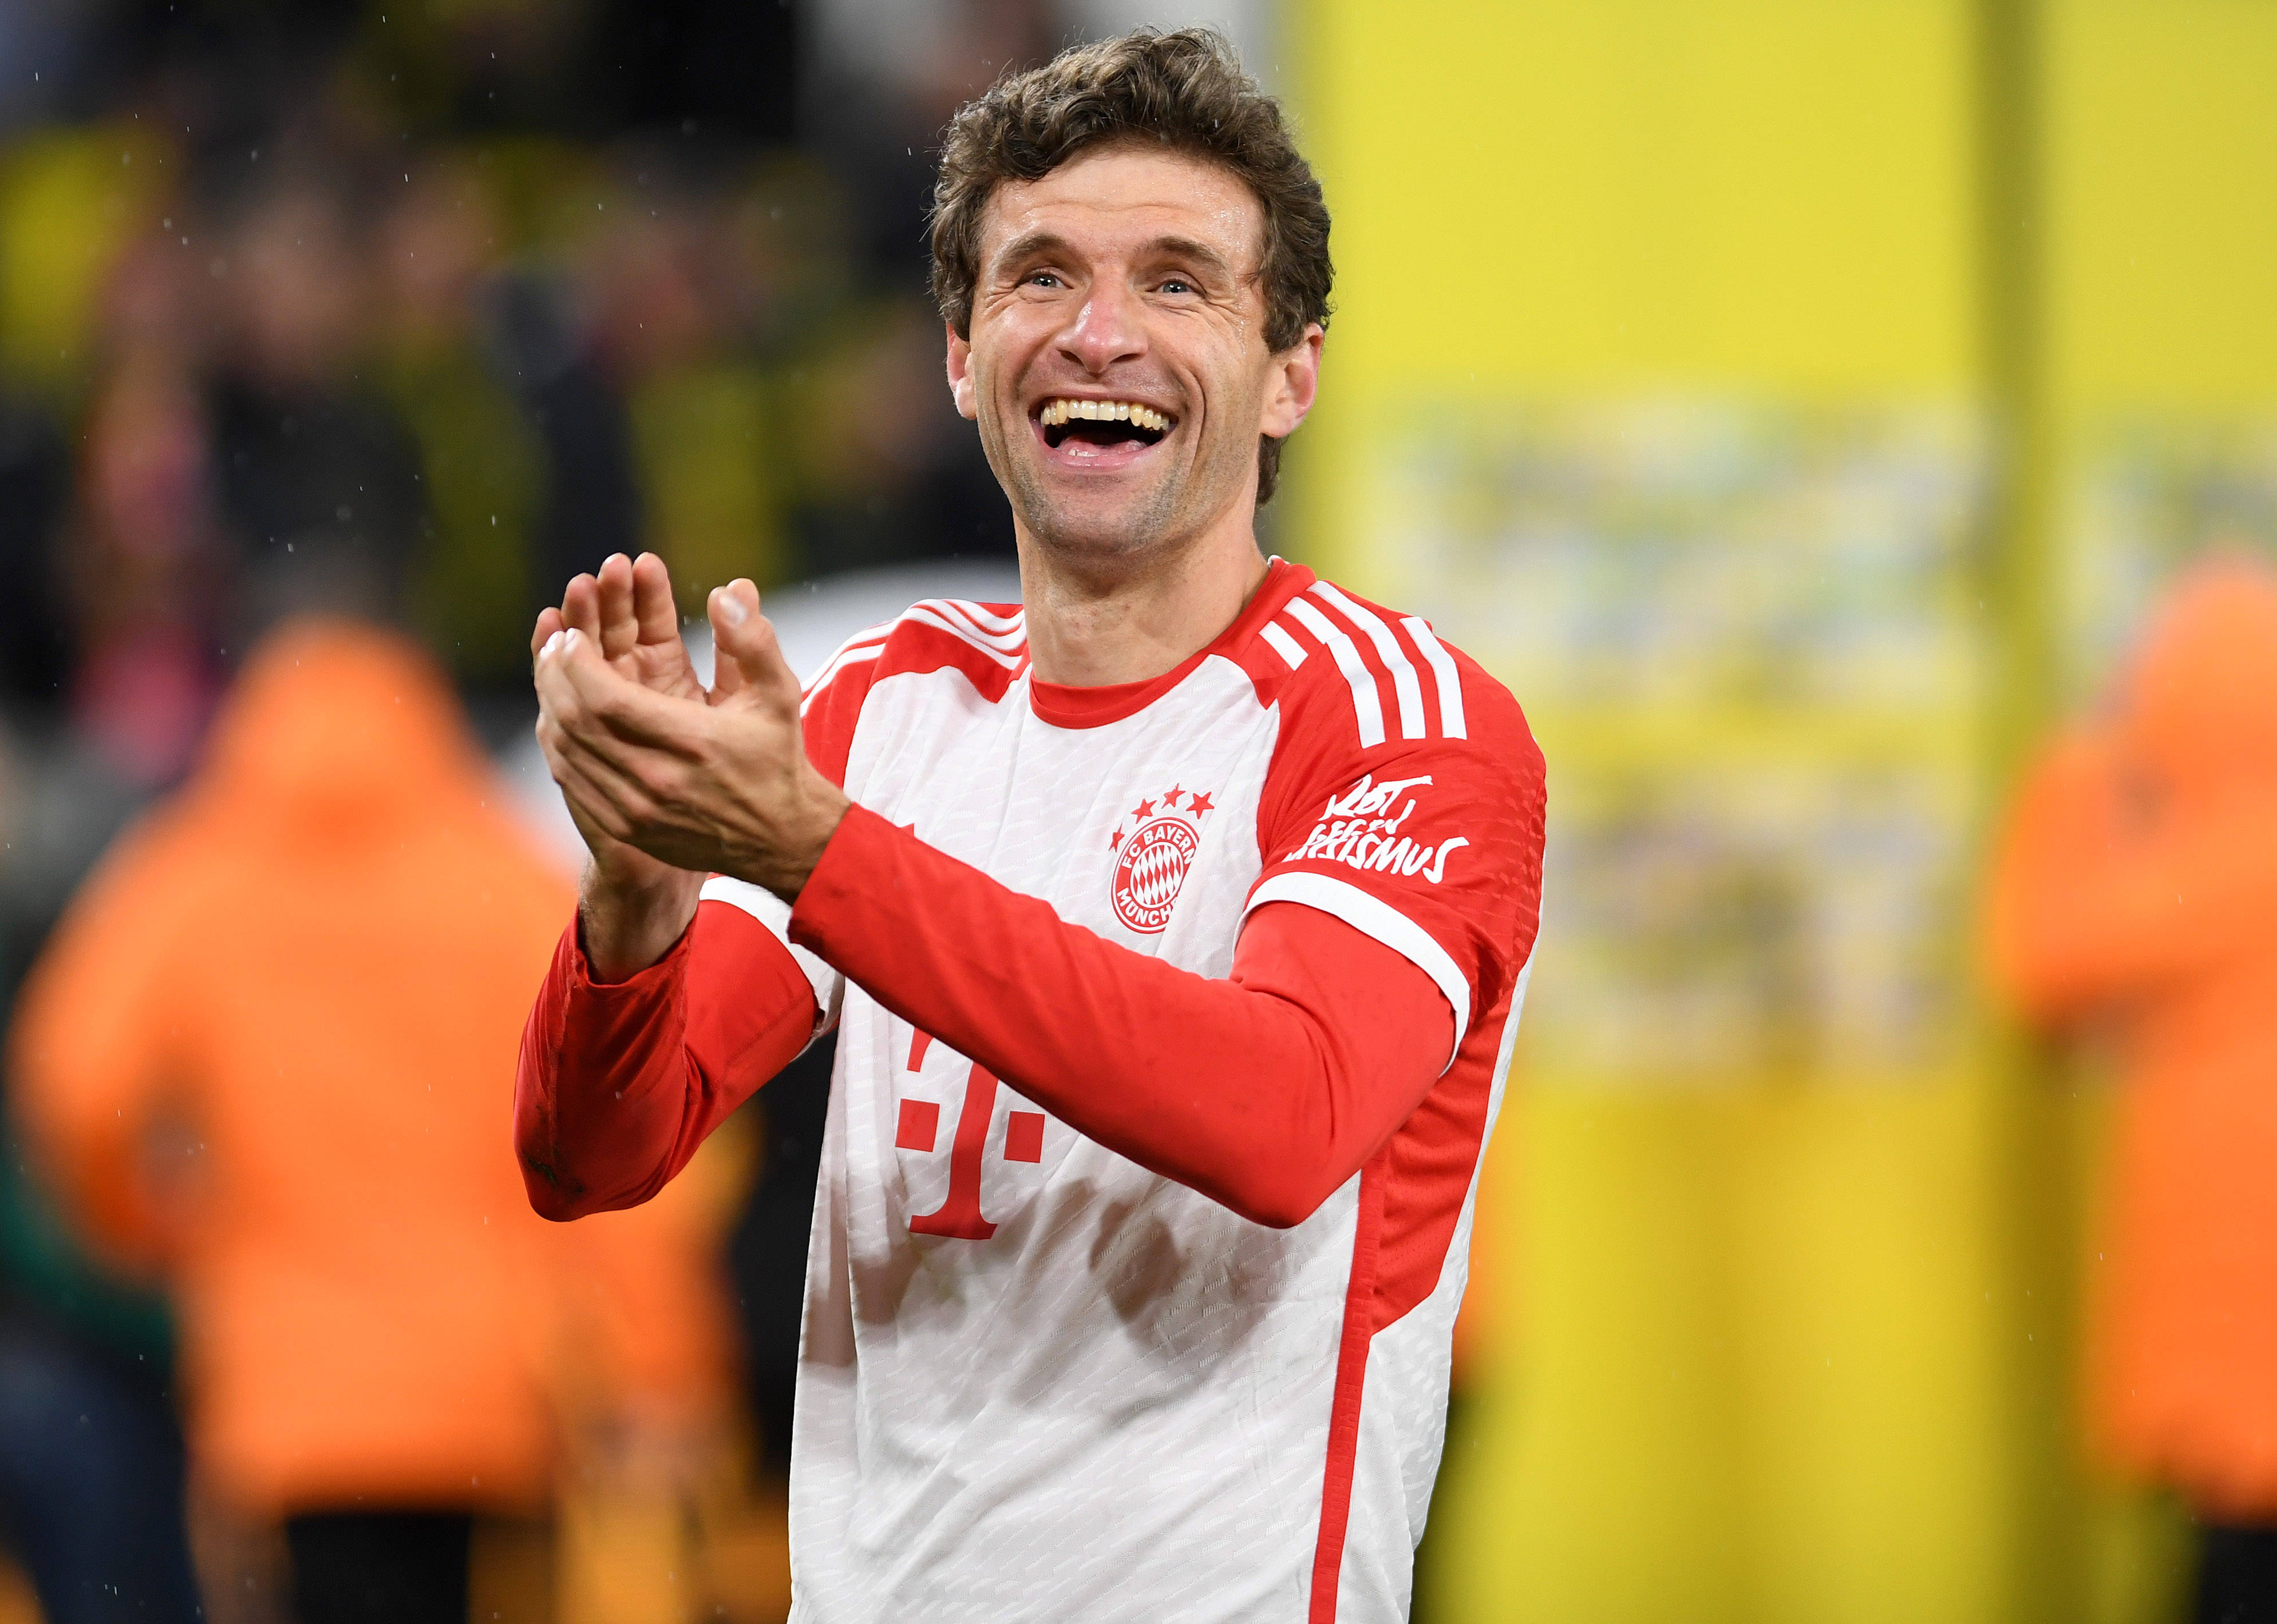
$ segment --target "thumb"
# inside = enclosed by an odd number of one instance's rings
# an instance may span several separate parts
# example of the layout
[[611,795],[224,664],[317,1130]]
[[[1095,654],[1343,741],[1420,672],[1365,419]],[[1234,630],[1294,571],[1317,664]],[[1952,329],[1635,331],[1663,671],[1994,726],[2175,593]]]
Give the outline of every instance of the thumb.
[[712,591],[707,606],[715,647],[714,679],[711,699],[715,704],[742,696],[784,704],[795,713],[801,696],[799,683],[784,660],[772,626],[759,612],[759,594],[750,580],[740,578]]

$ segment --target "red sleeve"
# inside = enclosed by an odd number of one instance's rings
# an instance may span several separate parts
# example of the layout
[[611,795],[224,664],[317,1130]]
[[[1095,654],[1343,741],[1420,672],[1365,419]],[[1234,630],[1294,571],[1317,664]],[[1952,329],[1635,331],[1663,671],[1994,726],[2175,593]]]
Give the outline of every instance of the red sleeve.
[[[712,1128],[798,1054],[815,1033],[821,992],[781,939],[757,913],[780,918],[781,905],[747,884],[714,876],[689,929],[665,958],[620,984],[593,982],[575,920],[563,935],[525,1029],[517,1070],[514,1140],[529,1200],[540,1215],[559,1220],[644,1203],[684,1166]],[[887,628],[875,628],[842,645],[803,695],[803,735],[810,759],[831,782],[842,787],[854,730]]]
[[682,940],[660,961],[620,984],[595,983],[573,922],[561,939],[522,1040],[515,1092],[515,1142],[532,1208],[558,1221],[637,1204],[653,1196],[687,1162],[714,1127],[800,1051],[813,1035],[818,1009],[812,988],[787,947],[751,915],[727,903],[705,900]]
[[792,936],[864,987],[884,1007],[973,1060],[1093,1141],[1264,1224],[1298,1224],[1355,1172],[1410,1115],[1446,1064],[1449,1009],[1436,987],[1404,957],[1315,909],[1270,906],[1256,911],[1241,936],[1230,980],[1215,980],[1111,943],[857,805],[841,826],[792,911]]
[[[1458,704],[1451,709],[1420,704],[1407,729],[1387,713],[1380,736],[1355,730],[1352,706],[1335,687],[1315,685],[1283,704],[1288,718],[1258,806],[1258,838],[1263,863],[1248,906],[1291,902],[1328,913],[1403,956],[1438,987],[1455,1014],[1454,1045],[1440,1055],[1443,1068],[1477,1025],[1507,1005],[1537,936],[1545,810],[1543,760],[1514,698],[1466,657],[1431,638],[1428,644]],[[1428,636],[1420,622],[1406,622],[1419,638]]]

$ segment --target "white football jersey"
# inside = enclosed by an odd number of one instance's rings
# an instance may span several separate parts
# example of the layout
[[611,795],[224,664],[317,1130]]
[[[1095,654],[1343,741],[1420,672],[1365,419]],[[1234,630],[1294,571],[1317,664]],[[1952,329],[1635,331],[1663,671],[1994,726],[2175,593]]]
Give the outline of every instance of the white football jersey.
[[[1208,649],[1158,681],[1081,690],[1033,682],[1018,606],[931,600],[847,644],[810,684],[805,710],[809,752],[859,804],[1108,940],[1211,978],[1227,976],[1245,913],[1276,899],[1329,913],[1414,963],[1447,997],[1456,1041],[1444,1073],[1405,1127],[1310,1217],[1287,1230],[1264,1226],[1090,1141],[797,949],[839,1042],[811,1247],[793,1452],[792,1549],[799,1622],[1401,1619],[1443,1442],[1451,1327],[1464,1285],[1476,1170],[1497,1109],[1536,926],[1542,836],[1542,760],[1509,694],[1422,623],[1362,602],[1279,560],[1238,621]],[[704,895],[745,910],[788,941],[785,904],[737,881],[712,879]]]

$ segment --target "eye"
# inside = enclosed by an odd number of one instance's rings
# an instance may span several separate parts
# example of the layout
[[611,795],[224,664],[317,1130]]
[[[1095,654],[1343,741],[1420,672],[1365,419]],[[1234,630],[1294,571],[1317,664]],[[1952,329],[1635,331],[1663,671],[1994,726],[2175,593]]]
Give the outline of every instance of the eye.
[[1164,279],[1159,286],[1159,291],[1168,294],[1190,294],[1197,291],[1191,282],[1182,277],[1171,277]]
[[1065,286],[1055,271],[1039,270],[1028,273],[1023,279],[1023,285],[1055,287]]

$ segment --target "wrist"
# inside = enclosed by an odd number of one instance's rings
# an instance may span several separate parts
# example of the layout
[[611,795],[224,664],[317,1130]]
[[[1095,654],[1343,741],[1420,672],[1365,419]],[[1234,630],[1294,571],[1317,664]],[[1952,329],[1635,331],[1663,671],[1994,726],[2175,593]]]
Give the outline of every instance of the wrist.
[[663,959],[685,933],[695,914],[704,876],[688,871],[661,868],[646,877],[614,873],[598,859],[589,865],[581,888],[579,919],[583,948],[593,980],[605,984],[624,980]]
[[818,774],[813,788],[803,797],[796,815],[787,820],[778,840],[753,858],[745,873],[737,875],[767,889],[786,903],[795,903],[854,802],[837,787]]

